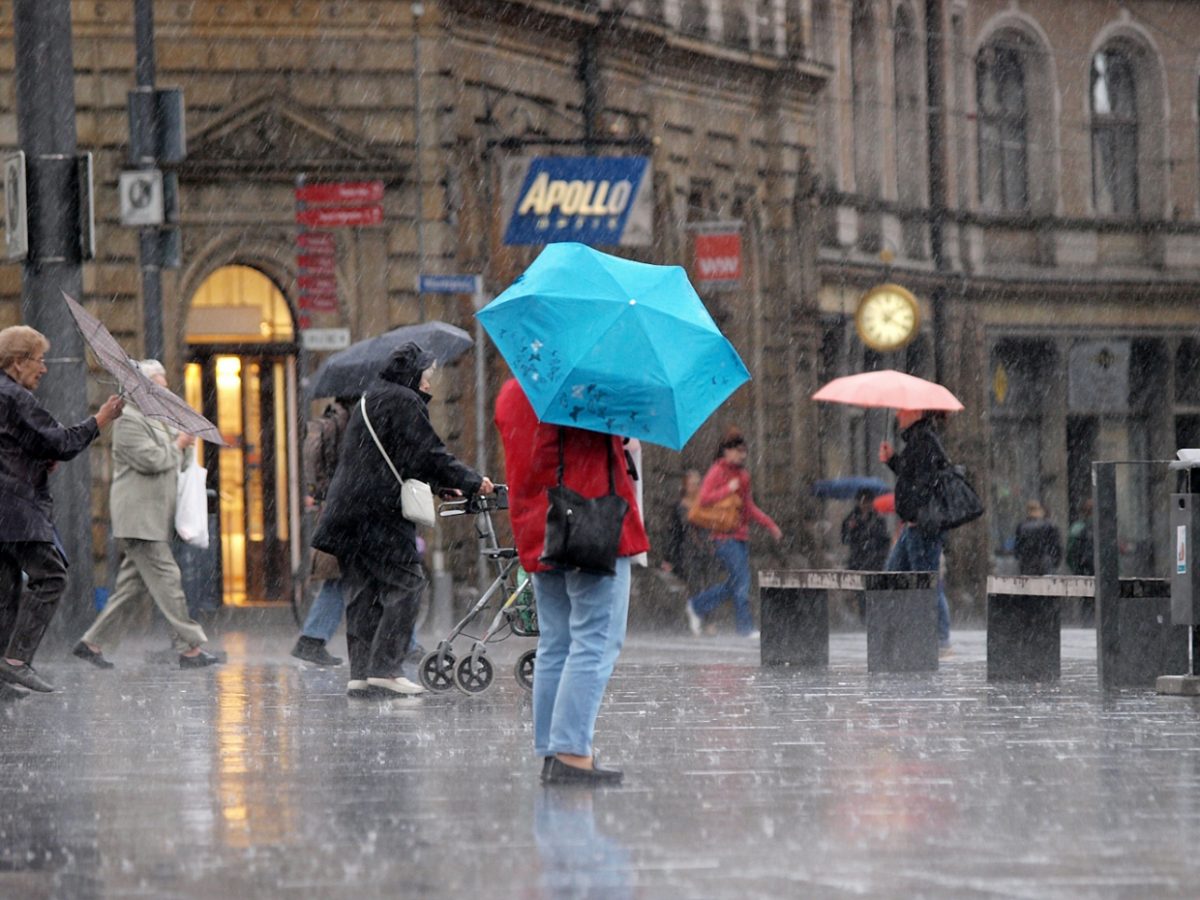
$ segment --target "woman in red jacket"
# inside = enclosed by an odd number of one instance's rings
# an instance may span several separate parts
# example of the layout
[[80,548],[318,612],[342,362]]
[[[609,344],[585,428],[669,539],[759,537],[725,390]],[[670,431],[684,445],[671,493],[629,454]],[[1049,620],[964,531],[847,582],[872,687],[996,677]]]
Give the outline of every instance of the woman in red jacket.
[[742,503],[738,525],[729,533],[713,533],[713,538],[716,557],[729,574],[726,580],[705,590],[688,601],[686,608],[690,630],[696,635],[700,635],[704,617],[722,603],[727,595],[733,600],[737,632],[740,636],[755,639],[760,635],[754,628],[749,602],[750,575],[748,550],[749,528],[751,520],[767,530],[777,542],[783,536],[777,524],[752,501],[750,475],[745,466],[748,453],[744,436],[736,429],[729,429],[718,446],[717,458],[706,474],[697,502],[704,506],[712,505],[735,493],[741,495]]
[[[622,462],[625,458],[619,437],[540,423],[516,379],[509,379],[497,397],[495,419],[505,451],[511,522],[522,567],[532,573],[540,631],[534,675],[533,704],[535,753],[543,759],[542,782],[548,784],[592,784],[620,782],[620,770],[596,766],[592,745],[596,716],[625,636],[630,586],[630,557],[649,550],[648,542],[637,507],[633,482]],[[560,430],[563,434],[564,484],[589,499],[609,493],[609,461],[615,462],[615,490],[630,505],[622,527],[616,573],[611,576],[551,568],[542,563],[549,488],[556,486]]]

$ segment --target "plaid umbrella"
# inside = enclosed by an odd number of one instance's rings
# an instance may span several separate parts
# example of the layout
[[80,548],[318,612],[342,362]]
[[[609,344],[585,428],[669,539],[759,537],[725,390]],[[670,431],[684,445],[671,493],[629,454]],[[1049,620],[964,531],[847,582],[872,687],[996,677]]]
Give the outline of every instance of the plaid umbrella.
[[214,444],[227,445],[216,426],[206,418],[194,410],[175,394],[147,378],[102,323],[63,291],[63,297],[81,333],[100,365],[115,378],[120,395],[136,405],[145,416],[165,422],[181,431]]

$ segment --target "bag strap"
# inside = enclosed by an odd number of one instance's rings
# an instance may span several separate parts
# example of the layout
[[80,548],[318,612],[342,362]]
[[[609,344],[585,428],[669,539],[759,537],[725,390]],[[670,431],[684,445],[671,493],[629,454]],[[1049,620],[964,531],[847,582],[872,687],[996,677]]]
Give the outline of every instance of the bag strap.
[[[612,445],[612,436],[604,435],[606,440],[607,462],[609,485],[609,494],[614,496],[617,492],[615,488],[614,463]],[[558,429],[558,454],[557,483],[559,487],[563,487],[565,434],[565,430],[561,425]]]
[[385,450],[371,423],[367,412],[366,399],[366,393],[361,396],[360,405],[364,422],[376,445],[399,485],[403,486],[403,480],[394,465],[390,457]]

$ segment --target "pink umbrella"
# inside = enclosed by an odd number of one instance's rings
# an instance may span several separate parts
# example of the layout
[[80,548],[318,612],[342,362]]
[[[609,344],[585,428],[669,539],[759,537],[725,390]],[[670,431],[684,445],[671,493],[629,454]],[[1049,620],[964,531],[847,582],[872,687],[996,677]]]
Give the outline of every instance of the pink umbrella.
[[812,396],[814,400],[866,407],[890,408],[899,410],[960,411],[965,407],[946,387],[896,370],[881,370],[837,378],[825,385]]

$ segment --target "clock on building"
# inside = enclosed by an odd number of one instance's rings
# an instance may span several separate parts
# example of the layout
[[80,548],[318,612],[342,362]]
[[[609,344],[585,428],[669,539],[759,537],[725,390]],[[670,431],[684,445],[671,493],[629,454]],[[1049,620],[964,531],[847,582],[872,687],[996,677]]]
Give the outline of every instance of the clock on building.
[[855,317],[856,328],[860,338],[868,347],[880,352],[890,352],[900,349],[911,341],[917,333],[920,321],[920,308],[917,299],[910,291],[896,284],[887,283],[876,286],[863,295],[859,302]]

